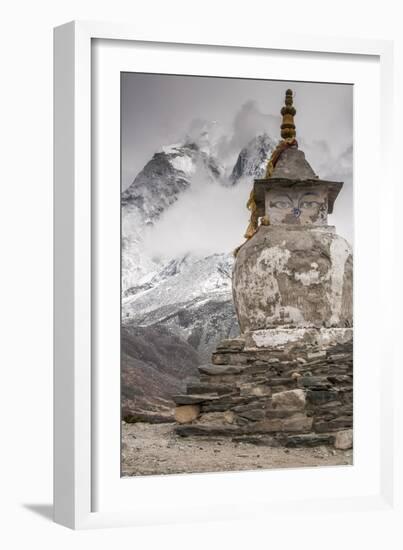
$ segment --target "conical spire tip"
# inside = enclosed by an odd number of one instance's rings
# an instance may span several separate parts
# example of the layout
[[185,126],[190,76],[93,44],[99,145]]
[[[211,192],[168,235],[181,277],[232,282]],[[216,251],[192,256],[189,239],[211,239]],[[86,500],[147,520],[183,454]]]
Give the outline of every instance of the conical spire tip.
[[281,110],[282,119],[281,130],[281,137],[285,140],[291,140],[295,139],[296,135],[296,128],[294,122],[294,117],[296,113],[296,110],[293,105],[293,93],[291,89],[287,89],[285,95],[285,104]]

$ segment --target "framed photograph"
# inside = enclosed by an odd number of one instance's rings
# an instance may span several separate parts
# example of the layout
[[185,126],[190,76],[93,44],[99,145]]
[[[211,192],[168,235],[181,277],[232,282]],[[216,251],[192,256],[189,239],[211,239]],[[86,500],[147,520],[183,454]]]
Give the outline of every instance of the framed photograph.
[[269,514],[393,510],[393,400],[389,390],[395,362],[389,327],[379,319],[392,319],[394,238],[391,211],[394,199],[391,156],[392,46],[390,42],[275,36],[253,41],[209,36],[199,45],[186,36],[146,36],[125,25],[74,22],[55,28],[55,522],[75,528],[263,517]]

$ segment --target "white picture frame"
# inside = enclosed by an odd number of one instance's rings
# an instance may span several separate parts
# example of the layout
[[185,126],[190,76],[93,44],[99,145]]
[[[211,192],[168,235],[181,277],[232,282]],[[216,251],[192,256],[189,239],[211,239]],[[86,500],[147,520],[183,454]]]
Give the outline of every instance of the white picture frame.
[[[55,187],[55,275],[54,491],[55,521],[74,529],[189,521],[265,517],[269,514],[309,514],[362,511],[394,513],[394,473],[393,416],[396,412],[390,390],[396,359],[388,327],[369,323],[365,302],[369,292],[373,294],[373,319],[388,313],[388,319],[393,319],[393,288],[396,283],[392,268],[395,242],[389,204],[393,204],[392,149],[392,42],[271,34],[253,41],[236,36],[215,37],[204,31],[202,43],[185,33],[153,37],[129,25],[104,23],[72,22],[55,29],[54,41]],[[351,76],[348,82],[355,83],[362,101],[355,104],[355,178],[356,218],[360,223],[356,241],[361,250],[354,269],[358,283],[355,307],[363,308],[363,322],[354,329],[357,342],[372,341],[374,348],[366,352],[363,344],[360,348],[361,362],[373,365],[367,375],[359,366],[355,382],[358,397],[355,406],[355,462],[353,467],[345,468],[294,470],[177,476],[157,476],[127,480],[119,480],[119,423],[116,378],[111,361],[99,359],[115,354],[118,331],[116,302],[105,297],[116,296],[117,272],[120,268],[118,251],[116,247],[117,211],[112,212],[118,193],[107,184],[97,187],[106,174],[115,179],[120,144],[113,140],[117,130],[112,103],[117,91],[110,76],[136,66],[138,71],[155,72],[163,64],[167,73],[189,74],[190,61],[195,74],[237,75],[236,69],[231,66],[231,54],[248,59],[244,75],[267,77],[267,69],[259,68],[258,60],[270,55],[278,75],[289,81],[297,70],[296,59],[304,59],[318,65],[312,69],[312,80],[337,81],[338,65]],[[372,110],[374,134],[380,137],[369,154],[364,96]],[[93,152],[108,145],[108,165],[99,166]],[[381,166],[385,204],[379,204],[375,194]],[[110,212],[112,238],[102,233],[101,222]],[[109,101],[111,116],[99,117],[99,101]],[[93,49],[101,40],[114,45],[108,53]],[[374,434],[368,434],[361,416],[366,412]],[[100,354],[99,338],[106,330],[108,334]],[[352,60],[363,63],[358,75],[355,66],[347,67]],[[271,495],[258,491],[270,481]],[[98,85],[105,97],[94,101]],[[216,492],[214,505],[208,500],[214,487]],[[99,63],[103,63],[101,73],[95,72]],[[372,458],[363,459],[369,448]],[[108,133],[110,142],[101,141]],[[365,259],[372,254],[372,264]]]

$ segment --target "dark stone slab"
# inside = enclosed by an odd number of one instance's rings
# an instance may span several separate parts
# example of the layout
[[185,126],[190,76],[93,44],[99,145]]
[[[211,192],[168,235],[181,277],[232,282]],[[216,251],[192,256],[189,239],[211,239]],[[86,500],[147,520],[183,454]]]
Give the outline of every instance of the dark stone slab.
[[341,429],[350,428],[353,426],[353,416],[345,416],[343,417],[335,418],[331,420],[327,421],[323,421],[321,420],[315,421],[314,426],[314,430],[319,433],[337,431]]
[[198,394],[196,395],[216,393],[219,395],[235,393],[239,393],[239,390],[234,385],[230,385],[209,383],[192,383],[187,385],[187,392],[190,394]]
[[332,401],[336,401],[338,398],[338,392],[333,389],[328,389],[324,390],[308,390],[306,394],[307,400],[310,403],[314,405],[318,405]]
[[218,395],[217,394],[213,395],[203,394],[205,395],[198,395],[184,394],[182,395],[177,395],[172,398],[174,402],[178,405],[184,405],[199,404],[208,399],[218,399]]
[[294,378],[290,377],[270,377],[268,380],[271,386],[283,386],[295,388],[296,386],[296,382]]
[[303,387],[319,389],[327,389],[332,387],[332,384],[328,381],[326,376],[304,376],[298,379],[298,385]]
[[285,443],[286,447],[293,447],[291,448],[300,447],[311,447],[323,445],[334,445],[335,436],[328,434],[320,434],[310,433],[308,434],[304,434],[287,436],[286,442]]
[[170,423],[176,420],[173,413],[162,414],[150,412],[138,412],[136,413],[128,413],[123,415],[123,420],[128,423],[133,423],[142,422],[152,424]]
[[266,417],[265,416],[265,411],[262,409],[260,409],[256,408],[258,409],[253,409],[245,410],[241,412],[237,413],[238,415],[244,419],[252,421],[257,421],[261,420]]
[[217,352],[212,354],[212,363],[216,365],[239,365],[241,366],[254,361],[255,358],[241,352],[236,353],[232,352]]
[[342,353],[338,354],[336,354],[328,353],[328,361],[333,363],[336,364],[351,364],[353,360],[352,357],[352,350],[348,350]]
[[198,369],[200,373],[209,375],[213,376],[217,375],[236,374],[242,372],[243,367],[234,365],[218,365],[209,364],[205,365],[199,365]]
[[273,419],[280,418],[278,419],[290,418],[298,412],[296,409],[278,409],[266,408],[265,413],[265,418],[272,419]]
[[244,340],[240,338],[237,338],[233,339],[227,339],[220,342],[217,346],[217,351],[221,352],[225,352],[226,351],[231,352],[242,351],[245,345],[245,340]]
[[316,415],[322,411],[332,410],[337,411],[342,407],[343,407],[343,403],[341,401],[337,400],[331,400],[333,401],[315,403],[314,407],[312,407]]
[[202,408],[203,412],[218,412],[228,410],[232,410],[238,405],[246,404],[256,399],[255,397],[247,396],[222,396],[213,401],[207,402],[207,401],[202,403]]
[[333,384],[335,384],[352,385],[353,381],[352,376],[346,375],[330,375],[329,377],[328,375],[328,380]]

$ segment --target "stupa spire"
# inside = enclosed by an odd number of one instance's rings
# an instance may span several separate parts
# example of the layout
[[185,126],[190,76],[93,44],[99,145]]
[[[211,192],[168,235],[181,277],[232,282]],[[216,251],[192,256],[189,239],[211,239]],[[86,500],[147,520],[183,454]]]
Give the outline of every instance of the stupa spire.
[[294,117],[296,114],[296,110],[293,104],[293,93],[291,89],[287,89],[285,95],[285,105],[282,107],[281,112],[282,118],[283,116],[281,127],[281,137],[285,140],[294,140],[296,136],[296,128],[294,122]]
[[294,117],[296,113],[296,109],[293,105],[293,93],[291,89],[287,89],[285,95],[285,104],[281,110],[282,119],[281,130],[281,139],[276,147],[273,151],[267,165],[265,177],[268,178],[272,177],[275,166],[281,155],[288,147],[298,148],[298,143],[296,139],[296,127],[294,121]]

